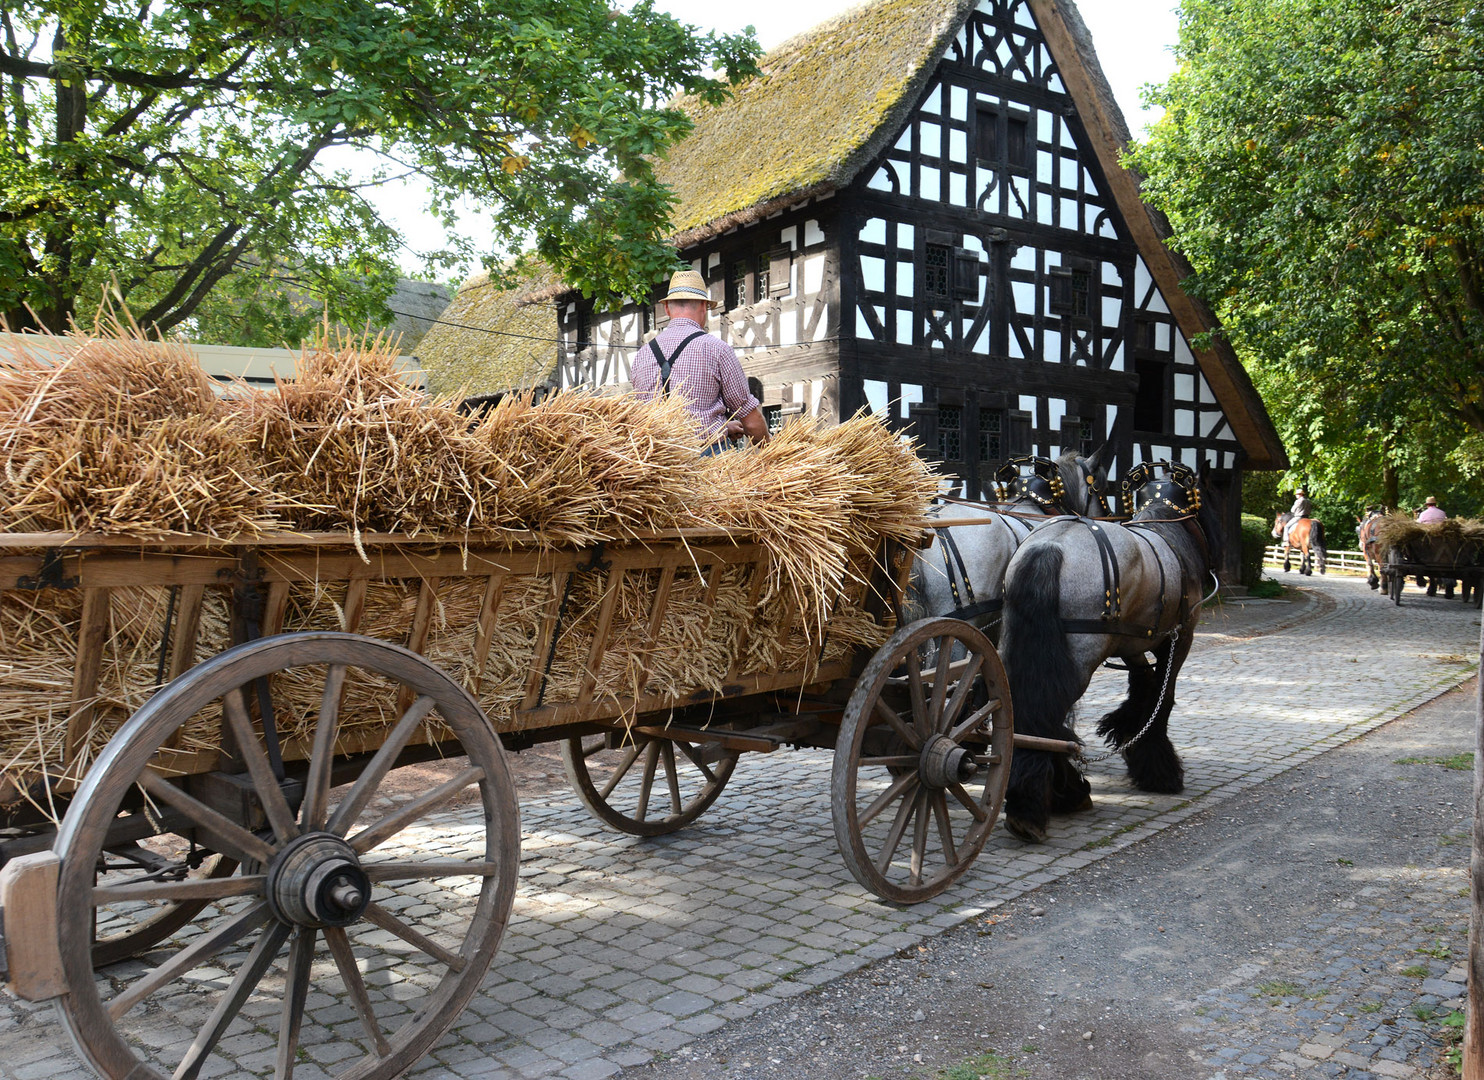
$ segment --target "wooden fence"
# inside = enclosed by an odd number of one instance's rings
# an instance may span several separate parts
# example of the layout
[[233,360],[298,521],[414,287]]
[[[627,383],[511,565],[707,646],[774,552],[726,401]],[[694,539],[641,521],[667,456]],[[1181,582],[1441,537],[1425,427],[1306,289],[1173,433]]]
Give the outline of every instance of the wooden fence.
[[[1366,574],[1366,569],[1364,558],[1361,552],[1357,550],[1327,549],[1327,570],[1335,572]],[[1266,549],[1263,566],[1281,569],[1284,555],[1281,545],[1273,544]],[[1292,563],[1296,572],[1300,554],[1295,550],[1292,556]]]

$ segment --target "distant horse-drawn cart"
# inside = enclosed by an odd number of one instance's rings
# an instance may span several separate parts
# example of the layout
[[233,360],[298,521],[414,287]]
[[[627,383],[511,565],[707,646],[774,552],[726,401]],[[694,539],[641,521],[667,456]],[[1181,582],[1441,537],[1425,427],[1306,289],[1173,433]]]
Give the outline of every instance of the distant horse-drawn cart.
[[1399,606],[1406,578],[1415,578],[1420,585],[1426,581],[1430,596],[1441,586],[1446,598],[1452,599],[1456,587],[1461,587],[1463,598],[1478,609],[1481,598],[1480,588],[1484,581],[1484,526],[1465,519],[1452,519],[1437,523],[1423,524],[1397,514],[1380,520],[1375,529],[1381,561],[1380,578],[1381,589]]

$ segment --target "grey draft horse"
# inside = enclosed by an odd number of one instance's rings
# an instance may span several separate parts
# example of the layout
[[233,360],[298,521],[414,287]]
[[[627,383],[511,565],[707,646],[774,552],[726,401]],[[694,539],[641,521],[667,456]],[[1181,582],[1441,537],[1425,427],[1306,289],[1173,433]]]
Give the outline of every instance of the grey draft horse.
[[[984,522],[937,529],[931,545],[918,553],[903,603],[906,621],[933,616],[953,615],[983,627],[999,619],[1005,570],[1015,552],[1042,519],[1061,515],[1110,516],[1102,494],[1107,472],[1105,460],[1112,452],[1104,445],[1085,458],[1070,450],[1053,461],[1034,457],[1013,458],[996,473],[1002,501],[992,504],[953,500],[930,509],[928,518],[984,518]],[[1031,475],[1020,475],[1020,466],[1031,465]]]
[[[1137,466],[1123,482],[1126,503],[1137,510],[1124,525],[1063,518],[1040,527],[1021,546],[1006,571],[1001,653],[1007,671],[1017,733],[1076,742],[1069,715],[1100,665],[1116,656],[1128,665],[1128,695],[1123,703],[1100,720],[1096,731],[1123,757],[1136,788],[1169,794],[1183,790],[1183,765],[1167,733],[1175,679],[1190,650],[1205,587],[1221,557],[1210,548],[1222,535],[1210,511],[1202,508],[1196,475],[1183,465],[1160,462]],[[1090,807],[1090,787],[1067,755],[1040,750],[1015,750],[1005,809],[1007,829],[1028,843],[1045,840],[1049,815]]]

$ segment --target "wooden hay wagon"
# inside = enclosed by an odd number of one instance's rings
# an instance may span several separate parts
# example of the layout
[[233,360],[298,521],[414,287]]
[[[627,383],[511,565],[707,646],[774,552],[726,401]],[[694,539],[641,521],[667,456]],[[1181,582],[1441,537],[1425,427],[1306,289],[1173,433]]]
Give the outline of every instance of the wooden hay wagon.
[[1480,587],[1484,580],[1484,536],[1475,522],[1452,520],[1426,526],[1405,518],[1393,517],[1384,520],[1381,535],[1382,559],[1380,574],[1382,591],[1399,606],[1406,578],[1415,578],[1420,586],[1426,580],[1430,596],[1440,583],[1444,588],[1446,597],[1452,599],[1455,585],[1461,585],[1463,598],[1478,609],[1481,601]]
[[0,808],[0,900],[8,985],[23,998],[56,998],[62,1021],[95,1071],[113,1080],[197,1076],[247,1013],[277,1033],[277,1053],[262,1074],[291,1077],[312,1024],[327,1023],[323,987],[336,986],[342,1015],[330,1037],[355,1047],[332,1071],[343,1078],[394,1077],[417,1061],[462,1011],[494,958],[515,894],[522,831],[505,751],[556,740],[581,801],[609,826],[638,836],[669,833],[696,819],[721,795],[740,753],[792,746],[834,748],[832,807],[836,837],[852,874],[884,899],[907,903],[934,896],[963,874],[983,846],[1001,808],[1014,738],[1005,677],[992,645],[975,627],[947,618],[890,628],[913,552],[886,542],[822,629],[811,633],[784,589],[770,592],[770,564],[762,546],[699,528],[579,551],[394,536],[285,534],[237,544],[197,537],[154,542],[41,534],[4,536],[0,562],[0,628],[8,712],[34,718],[7,742]]

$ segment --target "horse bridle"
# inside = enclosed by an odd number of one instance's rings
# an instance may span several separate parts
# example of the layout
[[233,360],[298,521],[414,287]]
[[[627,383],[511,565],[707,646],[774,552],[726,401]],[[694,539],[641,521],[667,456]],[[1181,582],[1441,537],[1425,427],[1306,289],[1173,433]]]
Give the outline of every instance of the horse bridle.
[[[1008,459],[996,469],[993,482],[997,498],[1006,503],[1021,498],[1029,499],[1049,515],[1060,509],[1065,513],[1067,491],[1058,462],[1038,455],[1017,455]],[[1091,501],[1095,500],[1104,517],[1111,517],[1111,510],[1103,493],[1097,488],[1097,477],[1089,473],[1085,478]],[[1032,469],[1029,476],[1021,472],[1027,465]]]

